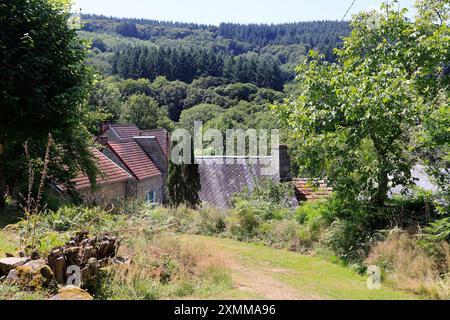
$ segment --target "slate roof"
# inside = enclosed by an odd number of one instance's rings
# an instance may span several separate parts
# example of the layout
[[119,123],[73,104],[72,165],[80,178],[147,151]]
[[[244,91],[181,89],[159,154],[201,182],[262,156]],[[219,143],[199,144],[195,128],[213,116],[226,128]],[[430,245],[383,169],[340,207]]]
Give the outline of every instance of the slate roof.
[[[427,174],[425,166],[418,164],[413,167],[411,171],[411,177],[414,179],[413,183],[418,187],[427,191],[432,191],[430,192],[436,193],[439,189],[439,188],[430,176]],[[402,194],[405,190],[403,185],[399,185],[389,191],[389,196]]]
[[333,191],[333,189],[327,185],[326,181],[322,180],[318,181],[319,185],[316,188],[309,183],[309,179],[301,178],[297,178],[293,180],[296,196],[299,201],[307,201],[325,198],[330,197]]
[[151,177],[161,175],[161,172],[153,162],[146,154],[138,144],[132,139],[117,141],[114,142],[112,141],[107,144],[115,154],[134,176],[139,180],[145,179]]
[[198,161],[201,160],[199,164],[199,170],[201,186],[201,190],[199,193],[200,199],[207,204],[222,208],[229,208],[229,201],[235,193],[242,192],[245,187],[252,191],[257,181],[264,177],[262,169],[268,165],[259,160],[256,164],[240,163],[236,160],[234,164],[221,164],[216,161],[220,159],[225,161],[226,157],[204,157],[195,159]]
[[[100,185],[108,184],[126,181],[132,179],[132,176],[123,169],[108,158],[95,148],[90,148],[91,151],[97,162],[98,167],[102,174],[97,178],[97,184]],[[81,172],[77,177],[71,180],[75,185],[75,190],[80,190],[84,189],[91,188],[91,184],[87,175]],[[60,185],[58,186],[63,190],[67,189],[64,186]]]
[[161,148],[162,149],[165,156],[168,156],[170,151],[170,140],[168,131],[164,129],[157,129],[153,130],[145,130],[141,131],[141,136],[154,136],[156,139]]

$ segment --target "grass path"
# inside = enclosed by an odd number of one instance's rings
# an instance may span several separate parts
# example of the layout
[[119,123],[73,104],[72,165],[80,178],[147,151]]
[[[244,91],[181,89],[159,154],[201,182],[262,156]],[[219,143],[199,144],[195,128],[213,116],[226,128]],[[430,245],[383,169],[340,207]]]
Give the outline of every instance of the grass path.
[[222,292],[217,296],[210,296],[209,299],[233,299],[237,298],[260,299],[293,299],[297,300],[304,299],[381,299],[385,300],[404,299],[413,299],[418,297],[409,294],[383,287],[379,290],[368,290],[366,283],[366,278],[347,268],[342,267],[321,259],[300,254],[232,240],[199,236],[182,236],[183,241],[202,246],[213,252],[224,261],[225,266],[232,272],[233,288],[228,292]]

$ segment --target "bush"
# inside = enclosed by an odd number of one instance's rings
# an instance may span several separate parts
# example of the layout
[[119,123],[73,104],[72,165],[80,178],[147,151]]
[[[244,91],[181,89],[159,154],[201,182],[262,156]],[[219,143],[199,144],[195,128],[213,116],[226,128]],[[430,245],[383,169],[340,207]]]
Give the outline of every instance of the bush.
[[65,206],[55,211],[49,211],[43,215],[43,226],[55,231],[61,232],[72,231],[92,231],[92,233],[104,231],[111,231],[110,228],[113,224],[117,228],[121,221],[126,219],[123,215],[115,215],[105,211],[97,207],[92,208],[72,206]]
[[226,223],[225,221],[226,217],[226,213],[222,210],[214,208],[201,208],[198,213],[194,221],[196,233],[201,234],[210,235],[214,235],[222,233],[226,227]]
[[[246,201],[251,202],[260,207],[269,207],[273,210],[286,209],[296,204],[294,188],[290,182],[282,183],[275,182],[274,180],[268,178],[259,180],[252,191],[246,188],[241,192],[234,195],[231,202],[234,206],[241,201]],[[266,219],[269,220],[270,216]]]
[[248,240],[252,238],[256,233],[256,229],[262,220],[261,217],[263,215],[263,211],[253,205],[253,204],[246,201],[242,201],[237,203],[235,208],[232,212],[230,218],[227,220],[228,224],[228,230],[231,234],[231,235],[236,237],[240,240]]
[[299,249],[302,251],[310,251],[323,244],[324,233],[326,232],[326,229],[329,225],[322,216],[310,216],[299,228],[297,235],[299,243],[297,244],[301,247]]
[[292,248],[296,241],[297,240],[299,227],[298,223],[294,220],[283,219],[279,221],[278,220],[264,223],[259,226],[256,237],[261,240],[264,244],[272,246],[276,248]]
[[298,223],[302,224],[314,219],[326,217],[329,213],[330,210],[328,206],[328,200],[323,199],[323,200],[310,201],[302,203],[295,212],[295,218]]
[[425,232],[425,239],[429,242],[436,242],[445,241],[449,242],[450,240],[450,217],[446,217],[448,218],[444,218],[436,220],[430,223],[431,224],[422,230]]
[[327,246],[331,248],[336,255],[348,263],[356,263],[361,262],[367,255],[370,249],[371,244],[375,242],[378,238],[380,236],[376,233],[368,231],[365,227],[352,221],[349,221],[337,219],[329,227],[326,232],[324,241]]

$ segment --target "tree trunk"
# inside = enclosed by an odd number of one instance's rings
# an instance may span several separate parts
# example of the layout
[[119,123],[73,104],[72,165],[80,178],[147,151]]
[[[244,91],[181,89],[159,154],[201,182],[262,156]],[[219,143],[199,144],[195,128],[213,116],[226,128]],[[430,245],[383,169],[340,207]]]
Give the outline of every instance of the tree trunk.
[[384,205],[386,200],[387,200],[389,188],[388,186],[389,184],[389,180],[388,173],[384,168],[380,168],[377,181],[378,182],[378,186],[376,194],[373,201],[376,206],[382,206]]
[[377,153],[378,163],[378,172],[377,181],[378,185],[376,193],[372,201],[375,206],[383,206],[388,197],[389,185],[389,173],[387,169],[388,165],[386,162],[387,157],[387,153],[384,148],[382,144],[379,140],[372,137],[372,140],[374,144],[375,149]]

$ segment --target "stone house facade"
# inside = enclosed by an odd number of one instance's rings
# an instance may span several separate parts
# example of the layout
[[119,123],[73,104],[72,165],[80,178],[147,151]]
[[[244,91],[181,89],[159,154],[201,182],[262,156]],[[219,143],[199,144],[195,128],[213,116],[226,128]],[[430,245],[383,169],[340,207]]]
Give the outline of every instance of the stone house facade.
[[107,142],[103,149],[103,153],[123,169],[133,176],[133,179],[127,183],[127,197],[142,200],[146,200],[150,202],[160,203],[164,201],[164,176],[156,164],[147,154],[135,138],[117,141]]
[[[134,179],[131,175],[113,161],[98,150],[94,148],[91,148],[92,155],[97,162],[97,165],[100,171],[100,175],[97,178],[97,184],[95,188],[93,188],[87,175],[83,173],[81,173],[71,181],[74,188],[86,203],[94,205],[127,199],[127,185]],[[60,184],[52,184],[53,189],[64,198],[67,193],[67,186]]]
[[[85,203],[93,204],[108,203],[117,200],[136,199],[153,203],[162,203],[165,199],[165,183],[168,166],[168,157],[170,145],[168,132],[164,129],[141,131],[134,125],[103,125],[99,136],[95,141],[101,145],[100,150],[92,148],[93,155],[97,160],[101,174],[97,178],[97,187],[93,189],[86,174],[81,174],[71,181],[79,195],[83,198]],[[63,185],[52,185],[60,195],[67,194],[67,188]]]

